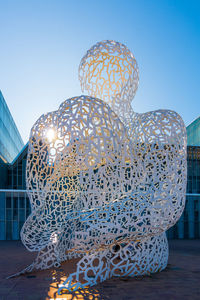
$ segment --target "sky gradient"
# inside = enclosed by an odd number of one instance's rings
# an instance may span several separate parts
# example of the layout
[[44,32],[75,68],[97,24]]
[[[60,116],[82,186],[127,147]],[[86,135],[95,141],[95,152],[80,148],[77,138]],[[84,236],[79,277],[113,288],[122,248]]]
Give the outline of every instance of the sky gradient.
[[187,0],[173,1],[130,0],[72,1],[62,0],[6,1],[0,0],[0,87],[8,106],[25,143],[28,141],[30,129],[41,114],[57,109],[61,102],[68,98],[82,94],[78,78],[78,68],[81,58],[92,45],[101,40],[112,39],[124,43],[134,54],[139,66],[140,81],[138,90],[132,104],[133,108],[136,112],[144,112],[157,109],[169,109],[177,111],[182,117],[187,125],[200,116],[200,1]]

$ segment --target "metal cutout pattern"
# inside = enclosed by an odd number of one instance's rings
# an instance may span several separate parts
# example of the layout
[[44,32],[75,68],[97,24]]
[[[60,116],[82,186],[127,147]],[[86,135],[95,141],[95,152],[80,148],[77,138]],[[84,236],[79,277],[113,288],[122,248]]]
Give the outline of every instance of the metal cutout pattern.
[[135,276],[148,275],[162,270],[166,267],[168,259],[168,242],[165,234],[154,237],[148,237],[136,242],[131,242],[127,244],[120,244],[117,250],[113,248],[108,248],[100,252],[92,252],[88,253],[81,258],[77,265],[77,271],[69,276],[58,290],[58,294],[62,294],[63,290],[66,289],[75,291],[81,288],[94,285],[98,282],[102,282],[112,277],[129,276]]
[[[58,227],[62,229],[68,219],[68,215],[73,212],[90,209],[108,203],[117,197],[120,193],[123,180],[123,176],[119,178],[120,170],[126,158],[125,152],[128,139],[125,128],[116,115],[103,101],[91,97],[79,96],[65,101],[57,111],[41,116],[32,129],[29,144],[29,148],[27,162],[27,189],[30,190],[29,195],[33,212],[26,221],[21,233],[21,237],[24,244],[30,251],[38,251],[46,246],[52,238],[52,235],[56,235]],[[53,133],[52,139],[49,139],[49,132]]]
[[79,79],[81,84],[82,92],[85,94],[99,98],[108,103],[113,110],[120,116],[125,114],[131,110],[131,102],[137,90],[139,82],[139,75],[138,66],[135,57],[131,52],[124,44],[111,40],[107,40],[105,41],[99,42],[89,49],[81,61],[79,67]]
[[[186,182],[186,129],[181,117],[175,112],[167,110],[159,110],[141,114],[126,110],[129,105],[136,90],[136,86],[132,83],[130,90],[126,95],[118,90],[111,89],[109,97],[102,100],[89,96],[74,97],[63,102],[57,111],[49,113],[40,117],[31,130],[27,162],[27,186],[32,208],[32,212],[22,228],[21,235],[22,241],[29,251],[38,251],[38,256],[31,266],[25,269],[21,273],[33,270],[59,266],[61,262],[74,257],[80,257],[76,272],[71,274],[59,290],[59,294],[65,289],[72,290],[95,284],[113,276],[134,276],[152,273],[166,268],[168,257],[168,246],[165,231],[176,223],[183,211],[185,202]],[[122,44],[107,40],[104,44],[104,52],[109,51],[104,57],[108,58],[111,46],[120,48]],[[127,108],[119,113],[119,107],[113,99],[118,95],[123,103],[122,107]],[[81,69],[91,54],[90,50],[81,63]],[[91,49],[95,50],[103,47],[101,42]],[[124,77],[123,88],[129,86]],[[92,64],[95,60],[90,63],[90,68],[94,71]],[[133,58],[127,50],[127,55]],[[92,78],[94,72],[88,77]],[[88,82],[82,77],[83,82]],[[117,62],[116,69],[121,58]],[[111,103],[112,108],[106,102]]]

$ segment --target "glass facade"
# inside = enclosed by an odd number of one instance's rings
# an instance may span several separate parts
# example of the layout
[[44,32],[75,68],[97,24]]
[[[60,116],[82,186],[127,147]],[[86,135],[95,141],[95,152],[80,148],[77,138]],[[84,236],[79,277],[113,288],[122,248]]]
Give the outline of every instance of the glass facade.
[[0,180],[1,184],[0,195],[0,240],[18,240],[20,237],[20,231],[24,223],[31,211],[29,199],[26,192],[25,175],[26,166],[27,152],[28,145],[26,145],[11,164],[6,164],[2,161],[0,165]]
[[25,191],[16,190],[16,191],[12,190],[8,191],[9,190],[0,190],[0,240],[16,240],[20,239],[20,231],[26,219],[30,213],[30,206],[29,199]]
[[187,193],[191,194],[200,194],[200,146],[194,147],[196,146],[188,146],[187,149],[187,158],[188,168],[187,187]]
[[28,145],[26,145],[22,150],[15,160],[14,160],[12,164],[9,165],[7,172],[7,183],[6,188],[9,189],[16,189],[25,190],[26,188],[25,178],[26,168],[26,162]]
[[26,192],[25,176],[27,152],[28,145],[24,146],[23,142],[13,119],[1,92],[0,90],[0,240],[18,240],[21,228],[24,222],[30,213],[30,206],[29,199]]
[[186,238],[184,239],[193,238],[200,238],[200,146],[187,146],[187,165],[188,169],[187,174],[187,184],[186,201],[186,205],[183,213],[179,221],[173,227],[169,229],[168,233],[168,237],[173,239],[174,238]]
[[198,118],[187,127],[187,144],[191,146],[200,146],[200,117]]
[[9,163],[14,159],[21,150],[24,145],[24,144],[17,128],[10,112],[2,94],[0,90],[0,158],[5,161]]

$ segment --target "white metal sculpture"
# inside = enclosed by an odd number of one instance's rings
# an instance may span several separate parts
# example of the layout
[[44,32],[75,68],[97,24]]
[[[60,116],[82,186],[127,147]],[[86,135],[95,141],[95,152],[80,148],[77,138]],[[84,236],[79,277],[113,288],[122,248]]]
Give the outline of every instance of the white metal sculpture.
[[152,273],[166,268],[168,257],[168,246],[165,231],[177,222],[184,209],[186,186],[186,133],[183,121],[177,113],[167,110],[161,110],[140,114],[134,113],[131,108],[131,102],[138,86],[138,67],[133,54],[122,44],[112,41],[104,41],[92,47],[80,62],[79,73],[82,89],[90,95],[71,98],[62,103],[58,110],[41,116],[31,130],[27,163],[27,184],[32,210],[21,231],[21,239],[29,251],[39,251],[36,261],[23,272],[35,269],[44,269],[54,266],[59,266],[62,261],[75,257],[80,257],[76,272],[70,275],[59,290],[60,294],[63,289],[74,290],[87,285],[91,286],[113,276],[134,276]]

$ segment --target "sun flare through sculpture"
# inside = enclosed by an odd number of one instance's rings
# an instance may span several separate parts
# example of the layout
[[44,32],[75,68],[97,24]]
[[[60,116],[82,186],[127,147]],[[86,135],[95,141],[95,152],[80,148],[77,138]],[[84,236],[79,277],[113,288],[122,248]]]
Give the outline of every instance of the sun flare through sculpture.
[[61,262],[75,257],[79,259],[76,272],[71,274],[59,289],[60,294],[63,289],[74,290],[101,282],[113,276],[134,276],[148,274],[163,270],[167,266],[168,256],[168,244],[165,231],[176,223],[183,211],[185,202],[186,182],[186,132],[184,123],[178,113],[168,110],[159,110],[140,114],[133,111],[131,103],[138,87],[139,77],[137,62],[134,56],[126,46],[114,41],[102,41],[93,46],[82,59],[79,68],[79,77],[83,93],[89,94],[65,100],[56,111],[42,115],[33,126],[30,135],[27,161],[26,178],[27,189],[31,204],[32,212],[26,221],[21,231],[21,240],[29,251],[37,251],[38,254],[34,262],[20,273],[60,266]]

